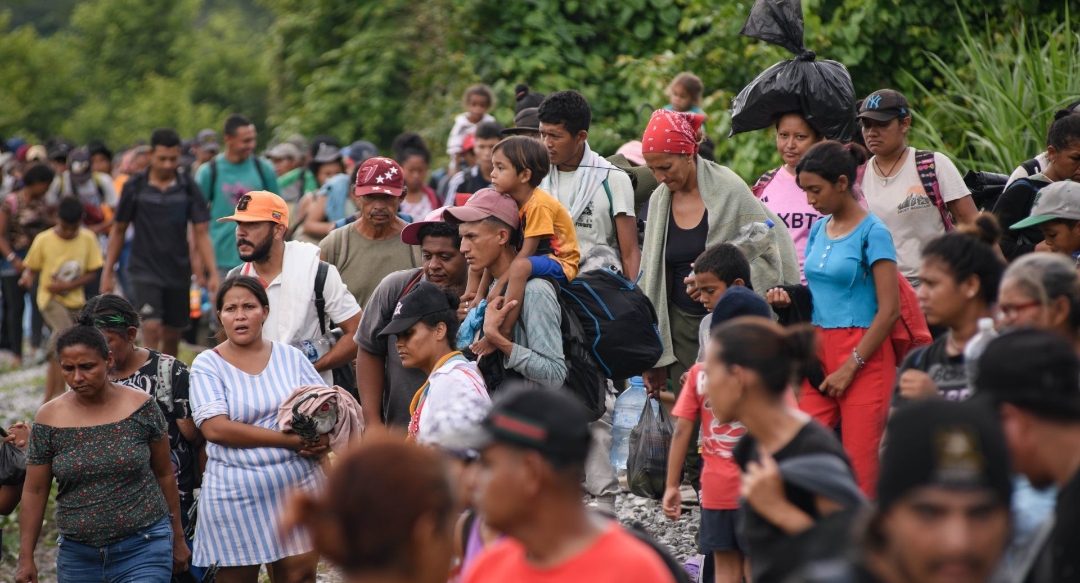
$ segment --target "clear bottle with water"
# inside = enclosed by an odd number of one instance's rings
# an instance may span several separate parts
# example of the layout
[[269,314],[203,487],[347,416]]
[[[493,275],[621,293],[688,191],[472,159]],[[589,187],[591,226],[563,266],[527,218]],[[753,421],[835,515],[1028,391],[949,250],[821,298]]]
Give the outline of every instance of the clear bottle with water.
[[991,318],[980,318],[978,321],[978,329],[976,333],[967,343],[964,348],[963,353],[968,385],[969,389],[973,389],[978,371],[978,361],[988,345],[999,335],[994,327],[994,320]]
[[613,439],[610,454],[610,460],[613,466],[617,469],[625,470],[629,451],[629,439],[631,430],[636,426],[648,397],[642,377],[634,377],[630,379],[630,387],[616,399],[613,415],[613,425],[612,429]]
[[729,242],[737,246],[746,256],[748,261],[752,261],[766,252],[773,243],[773,229],[775,225],[772,220],[768,219],[764,222],[754,222],[746,224],[741,228],[737,237]]
[[311,363],[315,363],[325,355],[345,333],[338,327],[334,327],[325,334],[315,339],[308,340],[306,339],[293,342],[291,345],[302,351]]

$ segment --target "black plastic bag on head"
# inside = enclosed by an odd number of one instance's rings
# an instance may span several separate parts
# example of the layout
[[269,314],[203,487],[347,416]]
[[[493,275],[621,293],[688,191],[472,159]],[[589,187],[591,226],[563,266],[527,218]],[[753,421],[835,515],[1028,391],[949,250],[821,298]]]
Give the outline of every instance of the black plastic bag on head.
[[855,130],[855,93],[851,78],[844,64],[829,60],[818,61],[814,52],[807,49],[803,41],[803,18],[800,0],[757,0],[740,34],[781,46],[796,55],[795,59],[779,62],[762,73],[738,94],[732,105],[731,135],[772,127],[785,113],[800,112],[814,130],[826,138],[848,142]]

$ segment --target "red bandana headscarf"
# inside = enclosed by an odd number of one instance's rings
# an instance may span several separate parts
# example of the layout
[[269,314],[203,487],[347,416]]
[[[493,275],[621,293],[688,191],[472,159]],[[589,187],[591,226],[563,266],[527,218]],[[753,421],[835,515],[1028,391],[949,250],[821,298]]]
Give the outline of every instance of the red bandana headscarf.
[[699,147],[697,136],[705,117],[699,114],[683,113],[670,110],[660,109],[653,112],[642,139],[642,153],[697,154]]

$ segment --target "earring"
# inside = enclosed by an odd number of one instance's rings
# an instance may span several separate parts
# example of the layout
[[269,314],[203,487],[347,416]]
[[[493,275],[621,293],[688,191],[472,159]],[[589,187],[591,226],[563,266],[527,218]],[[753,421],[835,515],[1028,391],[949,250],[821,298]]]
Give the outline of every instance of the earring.
[[974,291],[969,290],[967,293],[967,298],[970,299],[971,299],[975,296]]

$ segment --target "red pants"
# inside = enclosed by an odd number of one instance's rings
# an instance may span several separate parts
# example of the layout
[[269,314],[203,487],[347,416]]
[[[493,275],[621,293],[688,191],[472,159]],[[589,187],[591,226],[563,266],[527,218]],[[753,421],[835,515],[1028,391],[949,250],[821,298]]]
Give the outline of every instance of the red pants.
[[[804,381],[798,406],[828,428],[834,428],[841,421],[842,443],[852,463],[857,481],[863,492],[871,499],[875,499],[879,470],[879,447],[884,431],[896,374],[896,361],[890,340],[886,340],[872,356],[861,355],[867,363],[856,375],[846,391],[838,398],[824,395]],[[859,328],[824,329],[818,328],[818,354],[826,376],[837,370],[849,357],[867,330]]]

